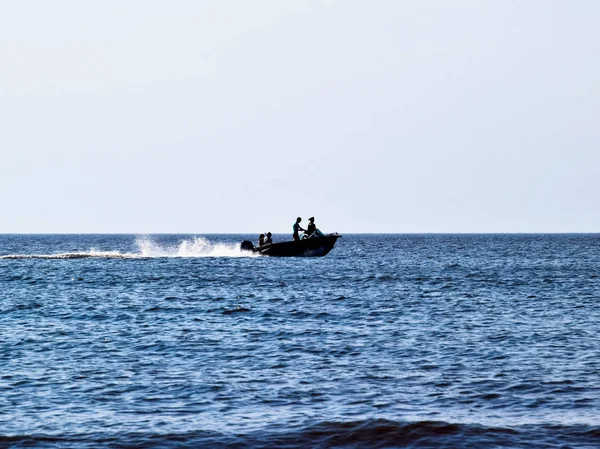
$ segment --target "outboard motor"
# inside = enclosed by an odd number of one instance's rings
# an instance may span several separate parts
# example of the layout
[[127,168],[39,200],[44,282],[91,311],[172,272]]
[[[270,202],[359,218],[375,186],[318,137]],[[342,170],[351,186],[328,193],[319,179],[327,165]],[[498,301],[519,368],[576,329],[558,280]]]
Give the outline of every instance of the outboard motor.
[[246,240],[246,241],[241,242],[240,247],[241,250],[244,251],[254,251],[255,249],[254,244],[253,246],[252,242]]

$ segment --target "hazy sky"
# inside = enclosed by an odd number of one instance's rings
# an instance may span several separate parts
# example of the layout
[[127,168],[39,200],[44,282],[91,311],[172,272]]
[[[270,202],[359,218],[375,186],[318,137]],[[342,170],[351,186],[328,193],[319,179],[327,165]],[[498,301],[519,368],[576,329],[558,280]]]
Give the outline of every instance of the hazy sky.
[[310,1],[0,0],[0,187],[2,194],[0,232],[183,232],[290,232],[295,216],[315,216],[322,231],[349,232],[600,232],[600,2],[596,0]]

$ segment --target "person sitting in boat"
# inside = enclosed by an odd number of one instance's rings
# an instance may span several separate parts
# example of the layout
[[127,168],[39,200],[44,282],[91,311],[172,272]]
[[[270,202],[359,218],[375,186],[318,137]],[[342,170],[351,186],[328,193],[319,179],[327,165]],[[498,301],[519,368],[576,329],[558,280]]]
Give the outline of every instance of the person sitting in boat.
[[300,226],[300,222],[302,221],[301,217],[297,217],[296,221],[293,226],[293,239],[294,241],[298,241],[300,240],[299,235],[299,231],[302,231],[307,232]]
[[324,236],[323,235],[320,230],[318,230],[314,222],[314,217],[310,217],[308,220],[309,220],[309,225],[308,223],[307,229],[305,233],[305,238],[318,237]]
[[260,234],[258,242],[258,246],[260,247],[264,245],[265,243],[265,234]]
[[265,245],[270,244],[272,243],[272,239],[271,236],[272,236],[271,232],[267,232],[266,237],[263,244]]
[[307,238],[311,237],[316,230],[316,226],[314,223],[314,217],[311,217],[308,219],[309,221],[305,234],[305,238]]

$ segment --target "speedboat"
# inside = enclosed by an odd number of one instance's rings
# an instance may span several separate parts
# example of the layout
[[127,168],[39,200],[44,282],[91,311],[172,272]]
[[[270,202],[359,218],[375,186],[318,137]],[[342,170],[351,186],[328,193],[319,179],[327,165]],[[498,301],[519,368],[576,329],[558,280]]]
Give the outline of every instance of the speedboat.
[[243,241],[240,246],[242,251],[249,251],[267,256],[280,257],[319,257],[327,255],[333,248],[338,238],[342,237],[336,233],[326,235],[314,236],[296,241],[291,241],[272,243],[256,247],[249,241]]

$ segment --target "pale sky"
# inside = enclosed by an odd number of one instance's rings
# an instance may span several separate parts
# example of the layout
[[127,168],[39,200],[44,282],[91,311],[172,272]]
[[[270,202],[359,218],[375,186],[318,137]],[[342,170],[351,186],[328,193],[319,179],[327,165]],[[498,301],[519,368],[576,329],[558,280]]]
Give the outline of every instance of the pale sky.
[[0,233],[60,232],[186,233],[289,232],[296,216],[315,216],[317,225],[326,232],[600,232],[600,0],[304,1],[0,0],[0,187],[2,194]]

